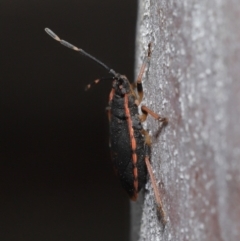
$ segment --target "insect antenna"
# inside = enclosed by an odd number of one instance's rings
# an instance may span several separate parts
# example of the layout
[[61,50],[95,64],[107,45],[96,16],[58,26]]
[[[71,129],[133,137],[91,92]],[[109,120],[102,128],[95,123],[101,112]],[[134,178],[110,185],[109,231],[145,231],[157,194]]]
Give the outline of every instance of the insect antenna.
[[113,80],[116,78],[114,77],[104,77],[97,79],[87,85],[86,84],[85,91],[86,91],[90,89],[93,84],[97,84],[101,81],[106,80]]
[[84,51],[84,50],[77,47],[66,41],[61,39],[52,31],[48,28],[45,28],[46,33],[52,37],[54,39],[59,42],[66,47],[67,47],[82,54],[96,62],[103,67],[109,71],[109,73],[115,76],[116,76],[116,72],[112,69],[110,68],[102,62],[93,56]]

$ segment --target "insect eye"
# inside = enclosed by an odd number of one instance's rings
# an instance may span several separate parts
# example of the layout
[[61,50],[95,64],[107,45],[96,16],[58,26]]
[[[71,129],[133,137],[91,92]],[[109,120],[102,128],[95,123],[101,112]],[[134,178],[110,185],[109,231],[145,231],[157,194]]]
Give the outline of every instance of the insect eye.
[[120,86],[121,85],[122,85],[124,81],[123,80],[121,77],[118,81]]

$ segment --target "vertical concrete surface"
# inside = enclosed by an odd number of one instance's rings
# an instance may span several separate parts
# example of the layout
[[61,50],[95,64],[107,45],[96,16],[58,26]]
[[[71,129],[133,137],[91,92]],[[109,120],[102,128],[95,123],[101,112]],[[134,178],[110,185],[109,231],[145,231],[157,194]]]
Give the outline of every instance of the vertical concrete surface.
[[[207,1],[185,0],[181,1],[173,0],[168,1],[160,0],[145,0],[139,2],[138,21],[136,47],[136,73],[140,66],[149,42],[153,42],[153,52],[149,68],[144,79],[144,85],[145,93],[143,103],[158,113],[169,118],[169,124],[158,136],[159,123],[149,116],[145,125],[153,137],[152,154],[152,164],[157,180],[168,222],[164,229],[157,217],[152,188],[147,182],[144,200],[139,214],[135,214],[137,205],[132,204],[132,240],[150,241],[173,240],[180,241],[184,240],[201,241],[207,240],[216,241],[235,241],[240,240],[240,123],[240,8],[238,0],[217,0]],[[137,227],[137,222],[140,218],[140,227]]]

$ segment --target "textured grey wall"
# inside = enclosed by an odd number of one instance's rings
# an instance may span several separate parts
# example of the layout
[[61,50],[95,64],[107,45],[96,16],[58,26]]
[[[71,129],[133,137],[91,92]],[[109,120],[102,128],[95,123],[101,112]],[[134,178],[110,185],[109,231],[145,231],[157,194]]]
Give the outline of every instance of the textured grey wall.
[[[167,214],[168,222],[164,230],[157,218],[151,185],[147,183],[140,229],[140,240],[154,241],[167,240],[212,240],[240,240],[240,130],[239,126],[240,118],[240,30],[239,26],[240,14],[240,5],[238,0],[206,0],[200,1],[188,0],[178,1],[147,0],[139,2],[139,10],[137,44],[137,58],[136,71],[141,63],[149,42],[153,42],[154,50],[149,69],[144,82],[145,92],[144,103],[155,111],[169,118],[169,125],[164,129],[159,137],[154,137],[157,132],[159,124],[149,116],[146,127],[153,136],[152,157],[152,163],[163,199],[165,210]],[[133,229],[132,239],[137,240],[136,224]],[[134,225],[139,217],[134,214],[132,221]],[[136,210],[136,206],[132,205],[133,214]]]

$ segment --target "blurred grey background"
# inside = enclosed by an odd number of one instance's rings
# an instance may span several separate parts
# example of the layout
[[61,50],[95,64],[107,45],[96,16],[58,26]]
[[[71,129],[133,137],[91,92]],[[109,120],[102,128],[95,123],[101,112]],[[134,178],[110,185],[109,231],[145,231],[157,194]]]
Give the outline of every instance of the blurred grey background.
[[40,1],[12,1],[2,0],[0,4],[1,47],[0,96],[0,130],[1,134],[0,167],[0,241],[25,241],[56,240],[60,241],[89,240],[129,240],[129,200],[114,174],[111,163],[108,145],[108,123],[105,111],[111,86],[110,82],[103,82],[85,93],[84,86],[96,78],[108,75],[106,71],[90,60],[62,46],[47,35],[43,29],[48,26],[62,38],[89,52],[117,71],[128,76],[133,81],[135,37],[135,28],[137,8],[137,1],[84,0]]

